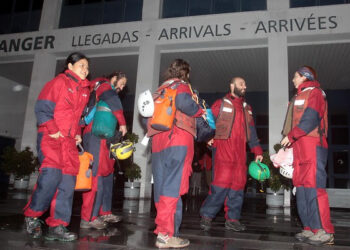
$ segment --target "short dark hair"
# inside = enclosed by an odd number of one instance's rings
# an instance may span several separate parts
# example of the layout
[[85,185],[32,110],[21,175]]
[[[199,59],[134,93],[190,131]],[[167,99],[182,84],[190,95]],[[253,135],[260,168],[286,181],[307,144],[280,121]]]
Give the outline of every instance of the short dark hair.
[[107,76],[107,79],[111,80],[113,77],[117,77],[117,81],[118,81],[123,78],[127,78],[125,73],[121,71],[116,71],[112,73]]
[[189,78],[188,76],[191,70],[189,63],[182,59],[175,59],[169,66],[165,72],[164,75],[165,80],[173,78],[178,78],[186,82],[189,82]]

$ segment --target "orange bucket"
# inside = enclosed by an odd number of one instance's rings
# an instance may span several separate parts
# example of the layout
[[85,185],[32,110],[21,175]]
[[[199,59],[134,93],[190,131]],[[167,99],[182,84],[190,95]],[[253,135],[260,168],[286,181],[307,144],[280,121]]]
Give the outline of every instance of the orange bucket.
[[[91,166],[93,159],[93,155],[87,152],[82,151],[79,155],[79,159],[80,163],[79,172],[76,178],[76,182],[75,189],[77,191],[86,191],[91,190],[92,184],[92,170],[90,166]],[[81,149],[83,148],[79,145]]]

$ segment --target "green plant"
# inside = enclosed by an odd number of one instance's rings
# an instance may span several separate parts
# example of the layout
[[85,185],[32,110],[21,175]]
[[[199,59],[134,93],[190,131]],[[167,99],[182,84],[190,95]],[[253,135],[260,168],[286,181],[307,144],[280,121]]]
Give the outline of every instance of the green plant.
[[[140,166],[133,162],[133,154],[129,159],[125,160],[123,165],[125,166],[124,169],[124,176],[129,180],[127,181],[133,182],[133,181],[141,178],[141,170]],[[128,133],[125,135],[126,139],[132,142],[133,142],[134,145],[138,142],[139,138],[140,137],[136,134],[132,132],[133,133]]]
[[[279,172],[279,168],[275,168],[273,165],[272,161],[270,159],[270,155],[268,151],[263,152],[263,160],[262,162],[268,166],[270,171],[270,177],[267,181],[267,185],[272,191],[276,192],[280,189],[283,188],[281,189],[289,190],[289,189],[291,185],[290,180],[282,176]],[[274,145],[274,150],[277,152],[282,147],[279,143]]]
[[124,175],[130,182],[134,182],[133,181],[141,178],[141,168],[137,164],[132,162],[131,164],[127,166],[125,170]]
[[5,148],[3,153],[1,156],[1,164],[0,166],[3,171],[8,174],[14,174],[15,178],[19,179],[29,175],[35,171],[39,166],[39,163],[37,157],[35,157],[33,153],[28,146],[24,149],[26,150],[18,151],[13,147],[8,147],[6,148]]

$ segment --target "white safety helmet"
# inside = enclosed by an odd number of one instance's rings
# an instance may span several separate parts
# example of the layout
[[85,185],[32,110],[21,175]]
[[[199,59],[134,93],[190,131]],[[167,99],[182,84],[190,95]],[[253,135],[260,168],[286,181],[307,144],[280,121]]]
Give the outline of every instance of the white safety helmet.
[[293,172],[294,168],[290,165],[283,165],[279,168],[281,169],[279,170],[281,175],[289,179],[292,179],[293,175]]
[[154,112],[154,104],[152,95],[150,91],[151,90],[146,90],[139,95],[138,100],[138,110],[140,114],[144,117],[152,117],[152,116]]

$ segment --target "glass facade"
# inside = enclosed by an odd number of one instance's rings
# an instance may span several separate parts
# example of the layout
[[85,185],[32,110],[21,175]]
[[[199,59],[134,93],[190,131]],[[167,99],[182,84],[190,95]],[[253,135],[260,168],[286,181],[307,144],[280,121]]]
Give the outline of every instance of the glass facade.
[[38,31],[39,27],[43,2],[43,0],[1,0],[0,17],[0,34],[18,33],[21,32]]
[[265,10],[267,9],[266,0],[163,0],[163,8],[162,17],[165,18],[177,17],[190,16],[226,13],[237,12],[250,11]]
[[143,0],[64,0],[61,13],[60,23],[59,28],[75,27],[93,25],[113,23],[136,21],[140,21],[142,18],[142,12]]
[[319,6],[330,5],[343,4],[350,3],[350,0],[290,0],[290,6],[291,8],[302,7]]

